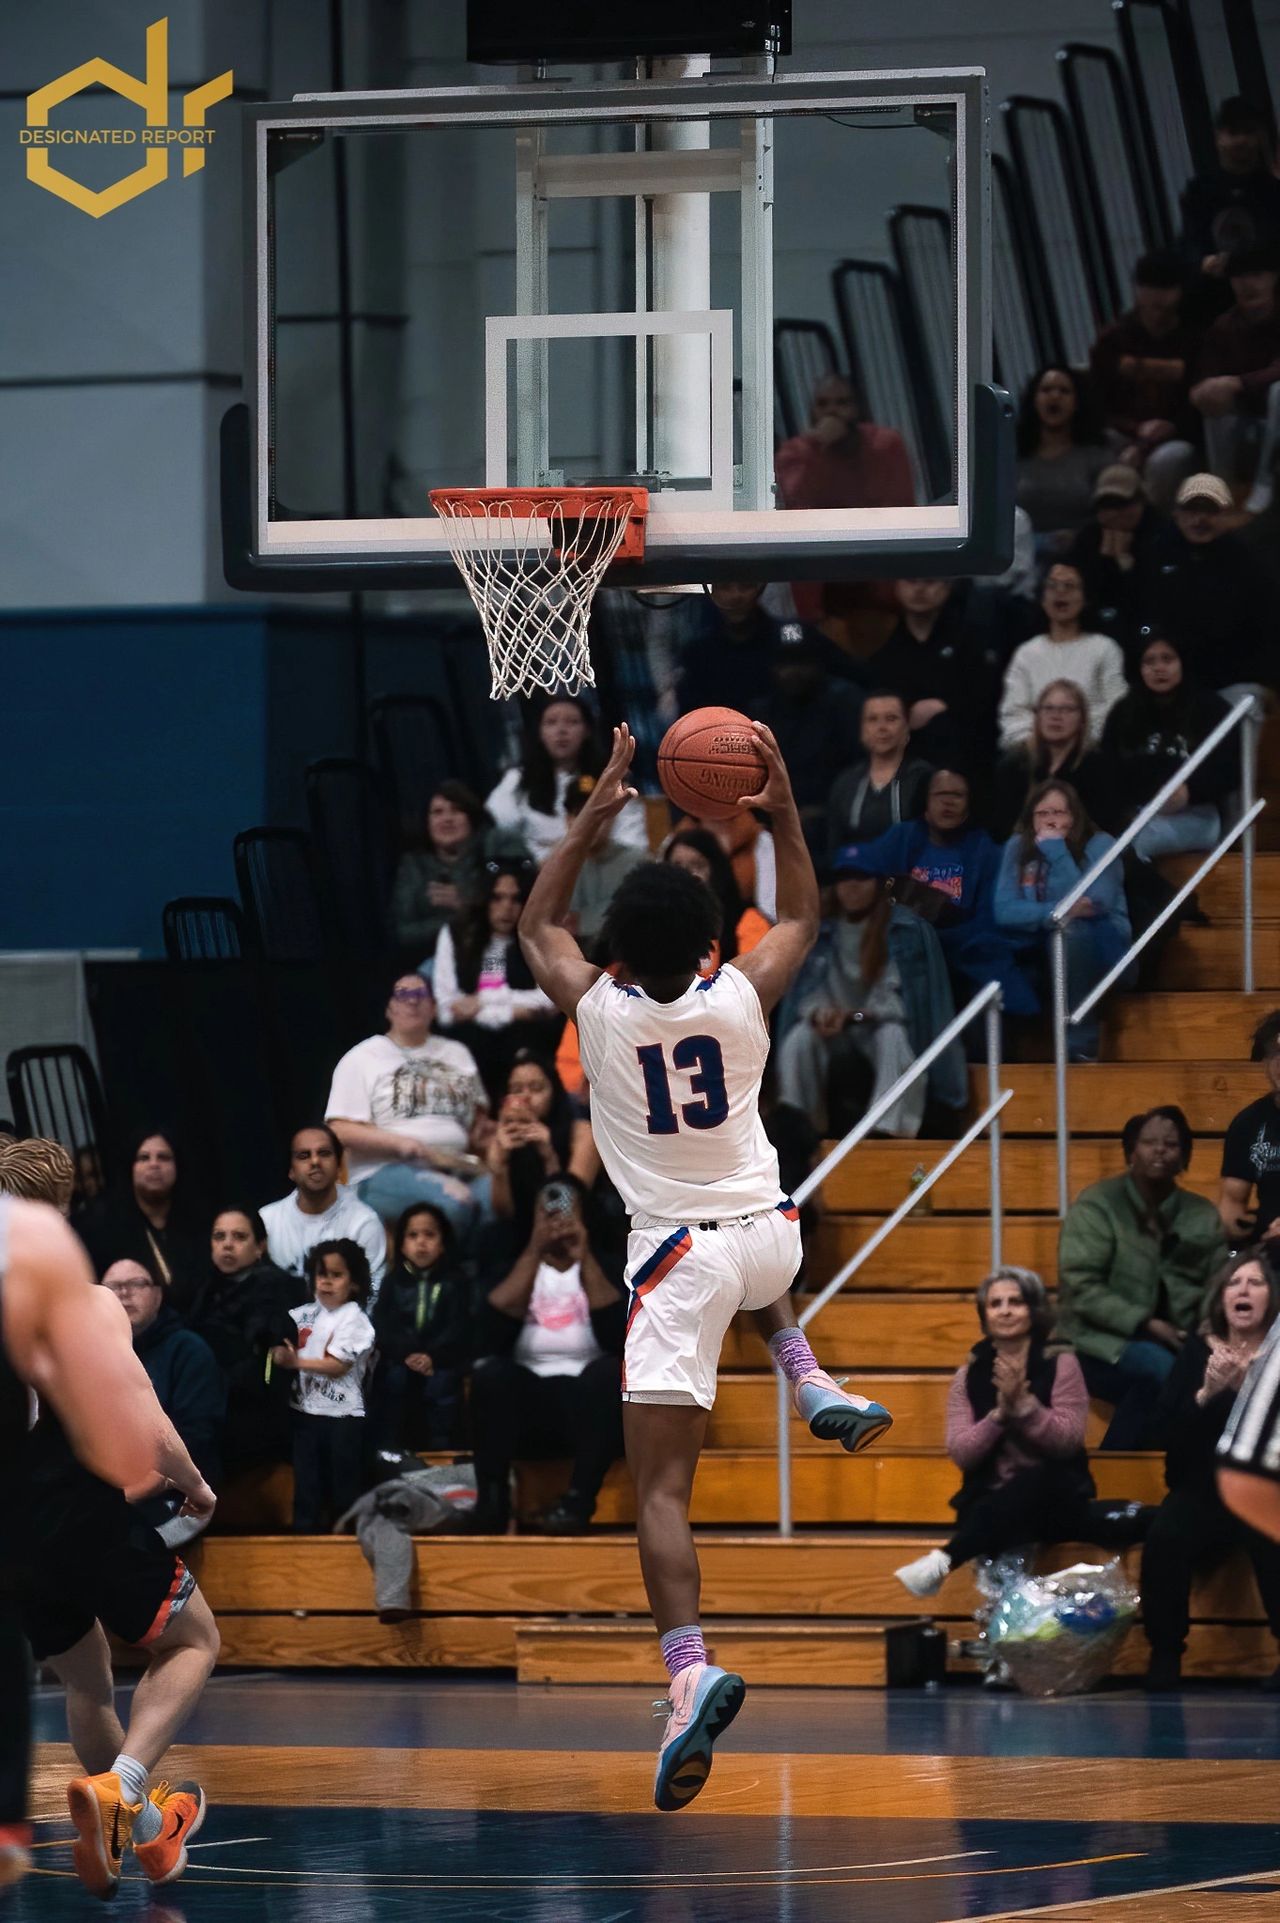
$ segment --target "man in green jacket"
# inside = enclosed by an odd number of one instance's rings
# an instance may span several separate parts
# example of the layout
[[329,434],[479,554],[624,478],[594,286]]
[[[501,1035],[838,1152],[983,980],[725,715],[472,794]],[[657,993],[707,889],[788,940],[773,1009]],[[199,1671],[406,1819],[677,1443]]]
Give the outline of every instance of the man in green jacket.
[[1063,1222],[1059,1248],[1059,1304],[1056,1336],[1076,1351],[1091,1394],[1115,1405],[1102,1449],[1127,1450],[1145,1447],[1156,1400],[1187,1333],[1198,1327],[1205,1290],[1227,1250],[1219,1213],[1211,1203],[1178,1186],[1178,1177],[1189,1164],[1193,1137],[1184,1114],[1177,1106],[1162,1106],[1130,1119],[1121,1135],[1128,1173],[1093,1184],[1080,1195]]

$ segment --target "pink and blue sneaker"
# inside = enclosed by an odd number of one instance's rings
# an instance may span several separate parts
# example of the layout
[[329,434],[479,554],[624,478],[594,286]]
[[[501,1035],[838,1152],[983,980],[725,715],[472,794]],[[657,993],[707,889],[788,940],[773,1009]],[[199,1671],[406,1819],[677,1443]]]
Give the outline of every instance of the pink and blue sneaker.
[[865,1449],[892,1426],[893,1418],[883,1405],[844,1390],[822,1369],[809,1372],[794,1384],[793,1395],[796,1409],[815,1437],[839,1442],[847,1452],[854,1453]]
[[741,1677],[708,1664],[690,1664],[672,1679],[668,1698],[654,1709],[669,1711],[657,1763],[653,1801],[660,1811],[673,1811],[684,1807],[698,1795],[710,1774],[713,1741],[730,1725],[745,1700],[746,1686]]

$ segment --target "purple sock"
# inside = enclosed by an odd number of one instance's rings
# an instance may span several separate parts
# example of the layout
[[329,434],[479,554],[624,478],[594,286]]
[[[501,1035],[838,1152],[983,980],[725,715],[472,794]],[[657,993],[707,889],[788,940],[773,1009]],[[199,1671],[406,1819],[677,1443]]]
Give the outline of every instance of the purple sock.
[[772,1358],[789,1382],[795,1383],[820,1366],[804,1332],[798,1328],[786,1328],[775,1333],[769,1340],[768,1345]]
[[694,1623],[671,1629],[660,1637],[663,1657],[670,1679],[674,1680],[679,1673],[691,1665],[705,1664],[707,1659],[704,1641],[700,1627]]

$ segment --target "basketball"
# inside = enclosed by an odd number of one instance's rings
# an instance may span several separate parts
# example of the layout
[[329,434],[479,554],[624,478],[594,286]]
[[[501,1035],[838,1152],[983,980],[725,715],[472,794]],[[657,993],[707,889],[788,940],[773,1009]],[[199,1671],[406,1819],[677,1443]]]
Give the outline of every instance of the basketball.
[[758,793],[765,784],[768,769],[747,716],[728,707],[702,707],[677,719],[665,734],[658,751],[658,776],[664,791],[675,807],[701,819],[725,819],[738,812],[741,797]]

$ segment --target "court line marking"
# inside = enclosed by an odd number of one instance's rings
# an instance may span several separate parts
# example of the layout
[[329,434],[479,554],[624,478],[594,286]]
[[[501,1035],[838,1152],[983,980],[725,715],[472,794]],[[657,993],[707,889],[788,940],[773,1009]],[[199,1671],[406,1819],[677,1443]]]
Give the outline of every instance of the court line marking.
[[[794,1879],[820,1875],[917,1867],[942,1863],[957,1863],[998,1854],[992,1849],[862,1863],[745,1870],[678,1872],[707,1881],[761,1877]],[[512,1873],[501,1886],[515,1889],[525,1884],[590,1894],[596,1883],[604,1880],[610,1887],[632,1883],[651,1884],[655,1873],[587,1872],[550,1877],[545,1873]],[[472,1882],[494,1888],[493,1872],[460,1873],[446,1873],[451,1888]],[[324,1871],[325,1881],[362,1878],[367,1872]],[[270,1876],[309,1875],[305,1870],[264,1870],[259,1873]],[[436,1880],[428,1873],[409,1873],[411,1880],[431,1884]],[[260,1872],[225,1865],[229,1874],[248,1875]],[[202,1867],[211,1871],[225,1867],[205,1861]],[[213,1841],[189,1848],[221,1846]],[[264,1838],[243,1840],[268,1841]]]
[[1253,1871],[1232,1876],[1172,1886],[1162,1886],[1101,1897],[1095,1897],[1028,1908],[1025,1904],[1016,1910],[985,1916],[979,1919],[969,1917],[950,1919],[948,1923],[1023,1923],[1030,1918],[1046,1918],[1125,1903],[1145,1897],[1162,1898],[1177,1894],[1189,1894],[1256,1883],[1265,1878],[1280,1875],[1280,1869]]

